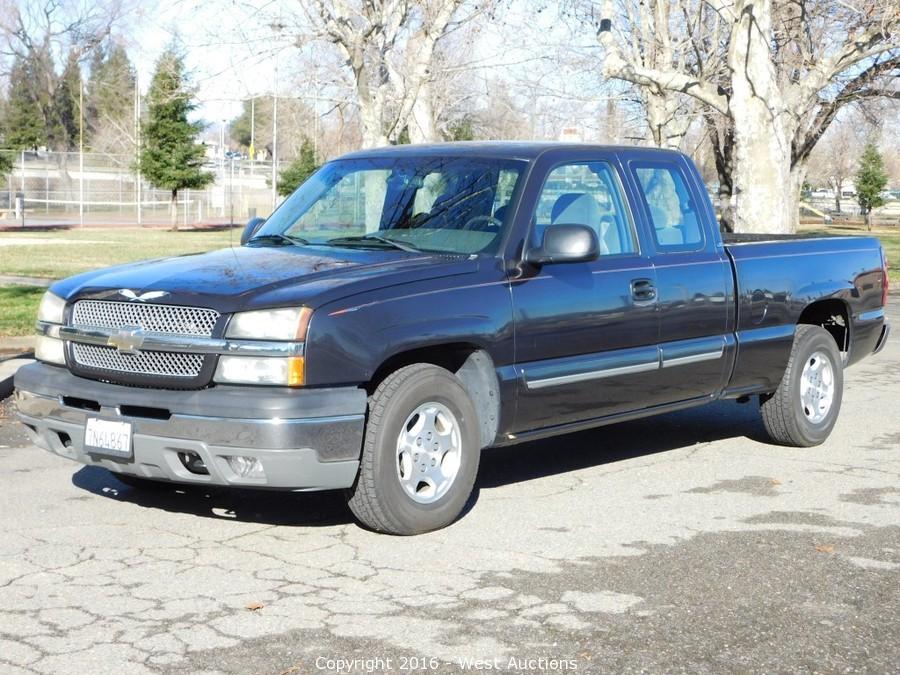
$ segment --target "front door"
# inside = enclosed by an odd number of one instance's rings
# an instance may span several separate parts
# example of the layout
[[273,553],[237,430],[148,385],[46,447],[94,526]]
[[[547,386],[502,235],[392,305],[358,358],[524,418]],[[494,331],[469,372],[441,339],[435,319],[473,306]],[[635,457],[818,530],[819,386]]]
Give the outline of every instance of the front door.
[[601,253],[598,259],[590,262],[547,264],[537,268],[525,266],[511,284],[515,322],[516,364],[519,392],[515,427],[519,432],[599,417],[638,408],[653,390],[659,367],[656,273],[646,252],[641,250],[634,220],[629,212],[615,156],[594,153],[574,162],[567,151],[568,162],[554,164],[552,156],[539,159],[532,176],[547,176],[540,187],[525,191],[532,197],[523,201],[524,217],[530,216],[526,246],[540,244],[545,229],[564,224],[586,224],[597,232]]

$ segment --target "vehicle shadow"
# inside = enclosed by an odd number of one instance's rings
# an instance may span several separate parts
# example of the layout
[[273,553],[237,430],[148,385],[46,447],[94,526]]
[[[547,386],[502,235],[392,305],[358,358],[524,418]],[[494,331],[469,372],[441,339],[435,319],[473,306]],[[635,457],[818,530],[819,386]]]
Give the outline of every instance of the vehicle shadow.
[[485,451],[482,456],[476,489],[499,487],[576,470],[664,452],[697,444],[730,438],[745,437],[754,441],[768,442],[755,398],[741,406],[733,401],[721,401],[697,408],[606,426],[571,434]]
[[[760,442],[766,438],[755,401],[745,405],[722,401],[708,406],[507,447],[487,450],[482,455],[481,464],[473,493],[465,508],[463,516],[476,505],[481,490],[532,480],[576,470],[664,452],[705,442],[743,436]],[[309,527],[338,525],[354,522],[342,492],[297,493],[207,486],[159,484],[138,488],[127,486],[116,479],[115,474],[98,467],[83,467],[72,476],[73,485],[96,495],[145,507],[212,518],[272,525]]]
[[338,525],[353,522],[352,515],[346,507],[346,501],[342,492],[293,493],[289,492],[252,489],[222,488],[214,486],[184,485],[152,483],[145,487],[131,487],[116,479],[115,474],[101,467],[85,466],[73,475],[72,482],[75,486],[99,496],[144,507],[217,519],[270,525],[314,527]]

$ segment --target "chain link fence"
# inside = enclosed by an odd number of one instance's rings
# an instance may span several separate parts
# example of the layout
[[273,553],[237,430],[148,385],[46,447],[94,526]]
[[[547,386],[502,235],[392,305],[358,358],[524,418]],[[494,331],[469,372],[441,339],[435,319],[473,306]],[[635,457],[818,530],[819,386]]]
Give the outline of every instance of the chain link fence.
[[[39,152],[17,153],[13,167],[0,191],[0,225],[38,226],[43,225],[165,225],[172,223],[171,192],[157,189],[140,178],[134,167],[134,157],[92,153]],[[202,190],[182,190],[178,192],[175,219],[179,226],[201,226],[243,223],[255,216],[267,216],[276,204],[272,189],[272,163],[268,161],[253,161],[236,157],[209,159],[203,168],[214,175],[215,181]],[[279,171],[286,166],[279,162]]]

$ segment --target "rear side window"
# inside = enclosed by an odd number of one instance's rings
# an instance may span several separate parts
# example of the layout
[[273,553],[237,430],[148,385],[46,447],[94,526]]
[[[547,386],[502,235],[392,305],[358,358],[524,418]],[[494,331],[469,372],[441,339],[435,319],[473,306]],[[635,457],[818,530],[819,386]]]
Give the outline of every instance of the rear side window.
[[701,249],[705,243],[700,221],[699,210],[691,194],[681,169],[676,164],[664,163],[633,164],[633,169],[653,226],[653,233],[658,249],[665,251],[687,251]]

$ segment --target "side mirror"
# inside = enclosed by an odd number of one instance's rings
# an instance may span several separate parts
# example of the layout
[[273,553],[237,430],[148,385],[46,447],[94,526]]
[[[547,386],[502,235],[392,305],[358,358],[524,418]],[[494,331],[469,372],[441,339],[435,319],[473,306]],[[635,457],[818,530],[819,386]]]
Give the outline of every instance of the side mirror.
[[240,242],[242,246],[247,243],[260,228],[265,223],[265,219],[260,217],[256,217],[249,220],[242,233]]
[[544,232],[542,244],[539,248],[534,248],[527,251],[525,258],[526,262],[536,265],[559,263],[584,262],[594,260],[599,256],[599,242],[597,234],[591,227],[580,224],[562,224],[548,227]]

